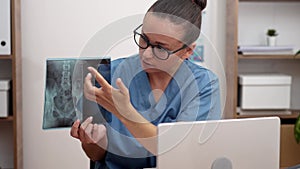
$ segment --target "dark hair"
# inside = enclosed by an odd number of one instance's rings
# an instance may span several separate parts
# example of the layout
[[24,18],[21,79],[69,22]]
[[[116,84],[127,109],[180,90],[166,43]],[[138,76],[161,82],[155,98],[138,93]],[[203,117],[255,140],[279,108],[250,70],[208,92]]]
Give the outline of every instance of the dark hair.
[[[176,24],[183,24],[184,28],[186,31],[186,35],[183,40],[188,44],[192,43],[192,42],[196,41],[200,34],[202,18],[202,10],[204,10],[206,6],[207,2],[207,0],[158,0],[149,8],[148,12],[161,13],[166,14],[168,15],[158,15],[161,17],[167,18],[172,22]],[[192,23],[197,29],[190,28]],[[176,19],[176,17],[182,18],[180,20]]]

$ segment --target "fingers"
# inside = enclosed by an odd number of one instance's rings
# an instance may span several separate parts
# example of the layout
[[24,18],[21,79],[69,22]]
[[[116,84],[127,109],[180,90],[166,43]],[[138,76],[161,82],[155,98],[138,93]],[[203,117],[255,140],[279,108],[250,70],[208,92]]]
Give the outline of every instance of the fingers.
[[[84,95],[88,100],[92,101],[97,102],[97,97],[97,96],[104,97],[101,95],[105,95],[107,96],[111,95],[111,91],[112,87],[111,86],[97,71],[97,70],[92,67],[87,68],[92,72],[90,74],[89,72],[85,78],[84,89]],[[101,87],[100,89],[96,87],[92,84],[92,74],[93,74],[100,85]],[[100,100],[104,98],[99,98],[98,97],[98,101],[100,99]],[[106,93],[103,93],[104,92]]]
[[86,142],[91,140],[91,136],[93,128],[93,124],[91,124],[92,120],[92,117],[90,117],[81,124],[79,119],[74,122],[74,124],[73,124],[70,132],[71,136],[80,140]]
[[88,73],[86,77],[85,76],[84,89],[84,93],[85,97],[89,100],[94,101],[96,100],[95,95],[95,90],[94,90],[95,88],[92,83],[91,80],[92,80],[92,76],[91,73]]
[[124,84],[120,78],[119,77],[116,81],[116,83],[118,87],[119,88],[121,93],[125,95],[126,95],[128,94],[128,90],[126,86]]
[[89,117],[81,124],[80,128],[84,129],[85,130],[86,129],[88,125],[92,123],[93,117],[91,117],[93,116]]
[[88,124],[85,130],[85,134],[84,139],[86,140],[83,140],[87,143],[94,143],[93,138],[92,140],[93,130],[94,125],[90,123],[91,124]]
[[78,129],[80,124],[80,120],[78,118],[74,123],[71,128],[70,135],[75,138],[79,138]]
[[106,128],[103,124],[97,125],[98,124],[94,124],[93,131],[94,129],[93,135],[92,137],[96,144],[101,147],[105,149],[107,148],[107,143]]
[[88,138],[86,132],[87,134],[86,130],[89,124],[91,124],[93,119],[94,118],[90,117],[86,119],[81,125],[79,129],[79,139],[83,142]]
[[97,81],[100,85],[102,87],[106,89],[111,89],[111,86],[104,78],[96,69],[92,67],[88,67],[88,69],[93,75]]
[[80,120],[76,120],[72,126],[70,133],[72,137],[79,139],[82,143],[87,144],[98,144],[96,145],[106,147],[106,142],[107,138],[106,133],[106,128],[103,124],[97,125],[99,124],[92,124],[93,117],[88,117],[84,122],[80,124]]
[[104,136],[106,132],[106,127],[102,124],[100,125],[94,124],[94,133],[98,133],[94,135],[95,140],[99,140],[103,139]]
[[96,140],[101,140],[102,137],[100,132],[101,132],[99,129],[99,125],[95,124],[94,123],[93,130],[94,130],[93,133],[93,139]]

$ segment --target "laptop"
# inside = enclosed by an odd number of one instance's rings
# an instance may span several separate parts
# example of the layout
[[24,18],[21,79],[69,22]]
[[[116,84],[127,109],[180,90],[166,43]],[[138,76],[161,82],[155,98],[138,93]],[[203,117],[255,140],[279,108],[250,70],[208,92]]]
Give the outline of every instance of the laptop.
[[280,119],[277,117],[264,117],[260,118],[233,119],[210,121],[184,122],[170,123],[166,123],[158,125],[158,146],[157,169],[235,169],[279,169],[280,132]]

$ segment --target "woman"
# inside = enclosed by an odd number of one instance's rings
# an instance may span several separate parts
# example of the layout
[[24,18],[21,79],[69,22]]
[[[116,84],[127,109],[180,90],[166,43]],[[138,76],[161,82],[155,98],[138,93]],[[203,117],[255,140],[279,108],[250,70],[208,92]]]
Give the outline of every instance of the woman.
[[[206,0],[158,0],[148,10],[141,25],[134,30],[134,39],[139,48],[139,54],[125,59],[119,59],[112,62],[111,71],[112,75],[110,84],[96,69],[89,68],[91,74],[86,75],[84,90],[87,99],[97,102],[105,111],[105,115],[109,120],[104,124],[92,124],[92,118],[88,118],[81,125],[78,119],[71,128],[71,135],[82,142],[82,147],[90,159],[96,162],[95,168],[110,168],[114,169],[133,168],[147,168],[156,166],[156,150],[157,124],[169,122],[219,119],[221,115],[218,78],[210,71],[192,63],[188,59],[195,47],[195,42],[199,36],[201,25],[201,12],[206,6]],[[101,87],[96,87],[91,84],[92,74]]]

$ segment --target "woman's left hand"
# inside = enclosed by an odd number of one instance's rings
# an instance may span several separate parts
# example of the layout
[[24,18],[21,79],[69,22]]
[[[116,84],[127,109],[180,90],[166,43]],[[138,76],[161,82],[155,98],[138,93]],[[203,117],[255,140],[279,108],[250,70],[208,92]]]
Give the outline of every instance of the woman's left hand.
[[[90,73],[86,76],[84,86],[84,94],[87,99],[96,102],[110,112],[116,115],[122,114],[127,112],[132,106],[130,102],[130,100],[129,91],[120,78],[117,79],[116,84],[118,88],[118,89],[115,88],[110,85],[97,70],[92,67],[87,68],[91,73],[90,75]],[[96,81],[100,84],[100,88],[95,87],[91,82],[92,78],[92,74],[95,77]]]
[[[126,127],[133,136],[149,151],[154,154],[156,154],[157,142],[156,144],[157,129],[155,125],[154,125],[146,119],[139,113],[136,110],[133,106],[130,101],[130,96],[128,90],[119,77],[116,81],[117,89],[111,86],[96,69],[90,67],[88,68],[91,73],[86,76],[85,80],[84,89],[84,93],[86,98],[99,104],[108,111],[114,114]],[[100,88],[95,87],[91,82],[92,74],[100,85]]]

